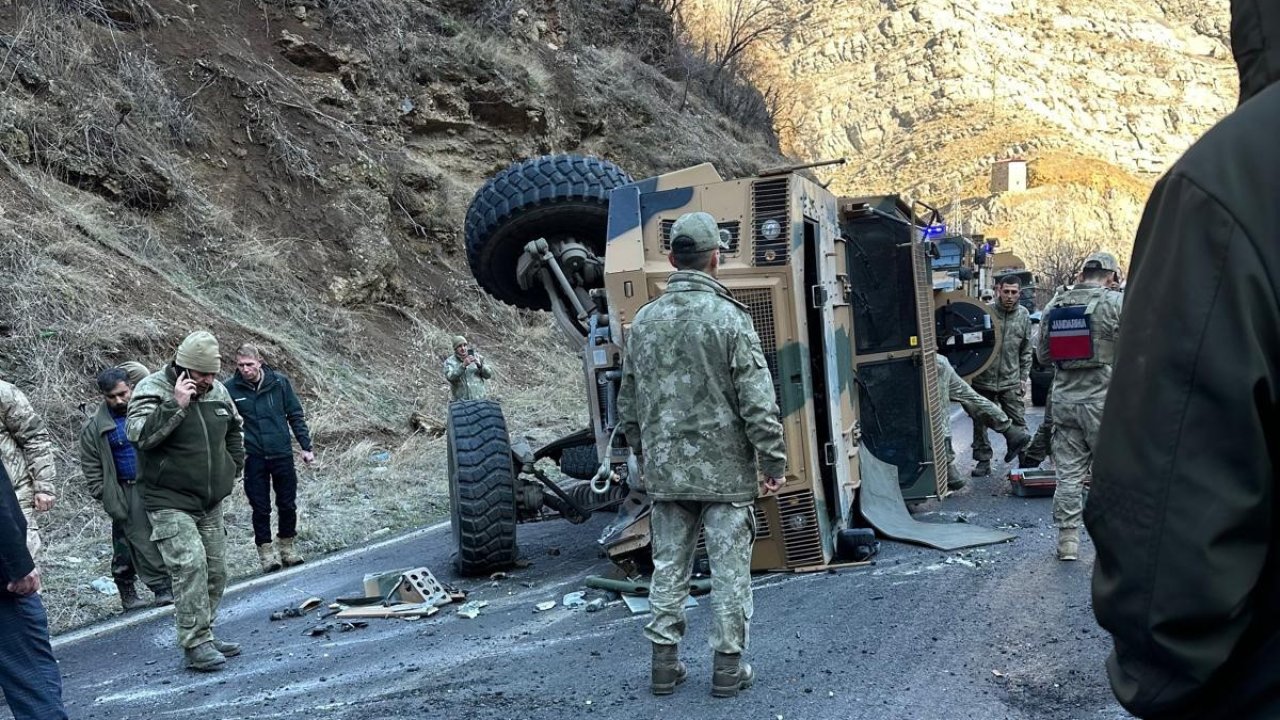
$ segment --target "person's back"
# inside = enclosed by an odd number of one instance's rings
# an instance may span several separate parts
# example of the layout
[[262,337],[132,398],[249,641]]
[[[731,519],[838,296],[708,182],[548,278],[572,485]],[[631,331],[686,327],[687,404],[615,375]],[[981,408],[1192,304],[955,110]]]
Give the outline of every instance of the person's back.
[[1280,202],[1280,3],[1233,1],[1232,38],[1242,77],[1242,105],[1199,140],[1155,187],[1139,229],[1125,297],[1125,319],[1103,422],[1086,522],[1098,548],[1092,591],[1097,619],[1116,639],[1107,667],[1116,696],[1133,714],[1149,718],[1280,718],[1280,546],[1280,298]]

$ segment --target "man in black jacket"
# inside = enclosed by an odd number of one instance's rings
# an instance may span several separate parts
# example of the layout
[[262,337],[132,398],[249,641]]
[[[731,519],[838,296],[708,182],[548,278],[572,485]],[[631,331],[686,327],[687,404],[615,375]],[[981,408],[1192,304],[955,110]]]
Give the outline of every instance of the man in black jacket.
[[[237,372],[226,385],[244,421],[246,457],[245,476],[245,491],[251,505],[255,540],[263,572],[279,570],[281,565],[294,566],[304,561],[295,549],[297,477],[290,433],[298,440],[303,461],[309,465],[314,461],[313,449],[303,410],[289,380],[284,374],[263,366],[261,352],[255,345],[243,345],[236,352]],[[278,517],[278,561],[274,552],[271,530],[271,494],[274,487]]]
[[39,595],[40,575],[27,549],[25,519],[5,467],[0,463],[0,686],[15,720],[65,720],[67,716],[61,700],[61,676],[50,645],[46,614]]
[[1247,719],[1280,717],[1280,459],[1280,137],[1280,1],[1232,0],[1231,40],[1240,75],[1241,105],[1197,142],[1154,188],[1139,227],[1125,300],[1124,321],[1095,457],[1093,488],[1084,519],[1098,549],[1092,590],[1096,616],[1115,641],[1106,666],[1117,698],[1130,711],[1143,718]]

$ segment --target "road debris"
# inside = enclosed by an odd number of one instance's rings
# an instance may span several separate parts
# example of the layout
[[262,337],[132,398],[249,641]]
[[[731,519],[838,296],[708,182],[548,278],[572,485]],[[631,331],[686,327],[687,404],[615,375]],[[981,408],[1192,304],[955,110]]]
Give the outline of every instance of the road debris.
[[489,602],[476,600],[467,602],[457,609],[456,614],[465,619],[474,619],[480,614],[480,610],[488,606]]
[[588,603],[585,597],[587,591],[578,591],[565,594],[562,600],[562,605],[567,608],[571,608],[585,607]]
[[586,612],[597,612],[605,608],[605,602],[604,598],[597,597],[590,601],[586,605]]
[[118,593],[117,587],[113,579],[105,576],[96,579],[90,583],[91,588],[104,595],[114,595]]
[[547,600],[549,601],[539,602],[535,607],[535,612],[544,612],[553,609],[556,605],[556,600]]

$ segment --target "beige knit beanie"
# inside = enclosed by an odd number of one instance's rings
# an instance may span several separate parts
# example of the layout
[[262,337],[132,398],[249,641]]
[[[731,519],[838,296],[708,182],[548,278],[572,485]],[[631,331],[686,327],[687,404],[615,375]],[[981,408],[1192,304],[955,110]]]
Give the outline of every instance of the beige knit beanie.
[[177,350],[175,361],[179,366],[203,373],[216,373],[220,371],[221,367],[219,347],[216,339],[209,331],[194,331],[184,339]]

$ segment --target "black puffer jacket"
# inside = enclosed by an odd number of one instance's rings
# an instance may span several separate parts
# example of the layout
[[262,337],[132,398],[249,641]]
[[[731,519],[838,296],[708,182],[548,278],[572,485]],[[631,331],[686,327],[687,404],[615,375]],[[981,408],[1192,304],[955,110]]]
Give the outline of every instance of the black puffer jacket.
[[247,455],[264,458],[278,458],[292,455],[291,429],[302,450],[311,451],[312,444],[303,409],[287,376],[264,366],[262,382],[256,387],[237,372],[227,383],[227,388],[244,422],[245,448]]
[[1155,187],[1139,227],[1124,310],[1124,322],[1094,462],[1093,488],[1084,519],[1098,547],[1093,584],[1094,613],[1116,642],[1106,666],[1117,697],[1128,710],[1141,717],[1249,720],[1280,717],[1280,229],[1280,0],[1232,0],[1232,39],[1241,79],[1241,105],[1197,142]]

